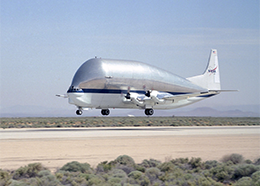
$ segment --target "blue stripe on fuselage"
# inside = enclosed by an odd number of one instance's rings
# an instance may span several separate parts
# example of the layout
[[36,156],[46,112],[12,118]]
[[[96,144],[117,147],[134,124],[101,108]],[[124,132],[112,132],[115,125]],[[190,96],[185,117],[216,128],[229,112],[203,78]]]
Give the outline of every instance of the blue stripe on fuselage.
[[[125,94],[129,91],[125,90],[115,89],[82,89],[78,90],[74,89],[70,89],[66,92],[69,93],[100,93],[117,94],[123,94],[121,93]],[[185,92],[187,93],[181,92],[166,92],[169,93],[173,95],[190,94],[190,92]],[[140,94],[144,94],[147,93],[143,90],[131,90],[130,93],[132,92]]]

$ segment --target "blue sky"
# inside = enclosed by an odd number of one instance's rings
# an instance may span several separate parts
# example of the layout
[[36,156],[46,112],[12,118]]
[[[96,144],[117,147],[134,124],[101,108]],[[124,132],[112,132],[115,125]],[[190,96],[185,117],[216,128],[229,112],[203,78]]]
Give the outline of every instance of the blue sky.
[[74,74],[78,68],[84,61],[96,56],[106,58],[138,60],[167,70],[184,77],[201,74],[206,66],[210,49],[214,48],[218,49],[222,89],[239,89],[238,93],[224,93],[197,104],[199,106],[219,106],[260,104],[259,89],[260,85],[259,50],[259,1],[230,0],[210,1],[212,0],[184,1],[179,0],[171,1],[139,1],[135,0],[89,1],[82,0],[69,1],[13,0],[7,1],[1,0],[1,101],[1,108],[19,105],[27,105],[60,108],[71,108],[66,99],[59,99],[54,95],[65,93],[70,84]]

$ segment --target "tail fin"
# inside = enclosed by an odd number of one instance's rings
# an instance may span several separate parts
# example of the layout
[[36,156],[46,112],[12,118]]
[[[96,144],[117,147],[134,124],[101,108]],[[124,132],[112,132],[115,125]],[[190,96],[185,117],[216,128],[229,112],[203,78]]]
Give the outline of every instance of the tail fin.
[[202,75],[195,76],[187,78],[188,80],[197,85],[207,89],[210,90],[219,90],[221,89],[220,82],[220,77],[218,61],[217,51],[216,49],[212,49],[210,53],[208,64],[208,65],[205,71]]

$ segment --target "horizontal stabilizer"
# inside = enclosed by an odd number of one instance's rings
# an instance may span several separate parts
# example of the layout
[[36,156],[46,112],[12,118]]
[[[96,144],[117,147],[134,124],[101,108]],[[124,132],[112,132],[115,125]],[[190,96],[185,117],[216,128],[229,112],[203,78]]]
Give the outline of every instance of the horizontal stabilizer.
[[238,92],[240,90],[209,90],[209,92]]
[[57,97],[68,98],[68,95],[66,94],[60,95],[62,94],[58,94],[56,95]]

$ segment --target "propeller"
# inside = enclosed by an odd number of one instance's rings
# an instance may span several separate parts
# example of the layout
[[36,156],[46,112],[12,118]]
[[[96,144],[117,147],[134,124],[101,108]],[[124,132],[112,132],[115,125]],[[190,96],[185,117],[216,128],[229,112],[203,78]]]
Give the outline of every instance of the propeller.
[[151,95],[151,91],[150,90],[146,91],[146,90],[146,86],[144,84],[143,87],[145,92],[146,92],[145,95],[145,96],[150,97]]
[[125,98],[127,99],[131,99],[130,94],[130,86],[128,86],[127,94],[126,94]]

